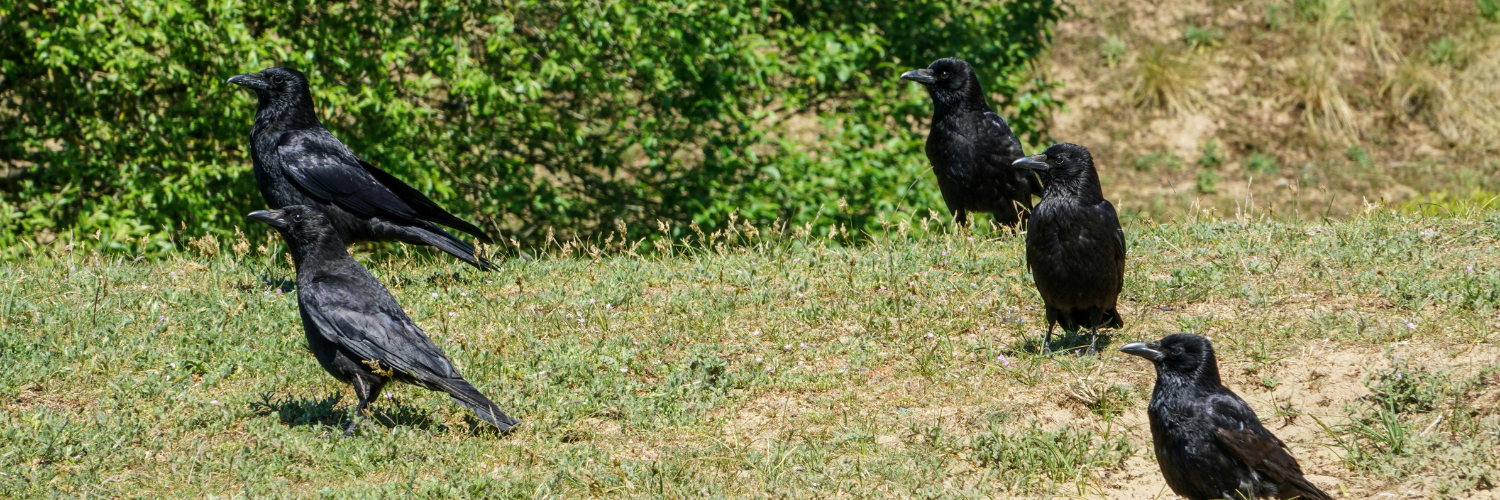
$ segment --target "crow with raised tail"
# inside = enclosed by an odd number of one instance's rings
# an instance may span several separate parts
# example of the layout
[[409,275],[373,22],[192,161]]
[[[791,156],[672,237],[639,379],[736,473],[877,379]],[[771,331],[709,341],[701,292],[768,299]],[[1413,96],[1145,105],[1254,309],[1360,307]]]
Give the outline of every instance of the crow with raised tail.
[[475,412],[479,418],[505,431],[517,425],[518,421],[508,416],[464,378],[443,353],[407,315],[388,290],[350,255],[332,220],[317,208],[305,205],[294,205],[279,209],[256,211],[247,216],[275,227],[289,244],[296,269],[299,308],[308,344],[321,366],[332,376],[353,386],[359,402],[345,432],[346,436],[352,434],[363,411],[390,381],[398,381],[449,394],[456,402]]
[[1157,376],[1148,412],[1155,453],[1167,485],[1177,494],[1190,500],[1272,498],[1283,499],[1332,500],[1330,496],[1305,478],[1299,465],[1284,443],[1266,429],[1248,404],[1221,383],[1214,351],[1209,341],[1199,336],[1178,333],[1154,342],[1133,342],[1121,347],[1119,351],[1147,359],[1153,363]]
[[1070,334],[1086,327],[1091,333],[1088,354],[1094,353],[1099,328],[1123,328],[1123,320],[1117,309],[1117,298],[1122,289],[1125,270],[1126,243],[1116,210],[1103,196],[1101,185],[1088,150],[1076,144],[1062,143],[1051,146],[1043,153],[1022,158],[1013,162],[1016,167],[1037,172],[1043,184],[1043,196],[1031,214],[1026,237],[1027,263],[1043,301],[1048,325],[1042,351],[1049,352],[1053,327],[1059,324]]
[[274,208],[309,204],[326,213],[343,241],[396,241],[434,246],[482,270],[492,269],[493,265],[476,251],[474,247],[441,228],[439,224],[465,232],[486,243],[494,242],[480,228],[449,213],[425,195],[388,173],[360,159],[325,128],[317,117],[307,78],[300,72],[291,68],[273,67],[260,72],[235,75],[227,82],[254,90],[258,98],[258,108],[251,135],[251,150],[257,182],[266,202]]
[[1009,226],[1023,225],[1032,205],[1032,196],[1042,194],[1037,179],[1028,172],[1012,167],[1012,161],[1024,156],[1021,144],[1012,132],[1006,120],[994,112],[985,101],[985,95],[971,66],[961,59],[945,58],[933,62],[928,68],[912,70],[901,75],[902,79],[920,83],[926,88],[936,107],[925,149],[946,205],[959,224],[967,224],[969,212],[991,213],[998,224]]

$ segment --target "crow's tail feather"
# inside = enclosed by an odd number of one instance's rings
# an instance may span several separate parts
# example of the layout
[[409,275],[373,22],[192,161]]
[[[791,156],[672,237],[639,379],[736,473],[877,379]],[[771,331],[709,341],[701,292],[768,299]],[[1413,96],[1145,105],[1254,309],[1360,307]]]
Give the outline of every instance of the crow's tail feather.
[[483,271],[489,271],[495,269],[494,265],[477,252],[474,248],[441,228],[434,226],[426,230],[418,229],[422,242],[446,252]]
[[438,385],[457,402],[475,412],[479,418],[495,426],[502,431],[507,431],[519,424],[519,421],[507,415],[490,400],[464,379],[444,379]]

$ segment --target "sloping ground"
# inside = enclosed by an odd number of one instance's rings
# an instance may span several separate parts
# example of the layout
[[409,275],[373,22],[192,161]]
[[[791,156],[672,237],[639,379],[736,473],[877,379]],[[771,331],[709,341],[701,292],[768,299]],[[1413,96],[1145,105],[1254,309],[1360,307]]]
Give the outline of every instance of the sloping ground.
[[1126,342],[1184,330],[1213,338],[1225,379],[1291,447],[1314,481],[1342,498],[1495,498],[1500,477],[1500,265],[1500,211],[1464,212],[1452,217],[1413,217],[1380,210],[1336,222],[1224,221],[1194,211],[1172,224],[1126,223],[1131,252],[1122,305],[1127,327],[1110,335],[1103,357],[1035,354],[1042,310],[1024,266],[1022,237],[1004,234],[947,234],[937,224],[899,225],[870,245],[847,249],[806,233],[744,226],[741,233],[671,246],[671,256],[593,254],[588,247],[544,250],[540,260],[507,259],[498,273],[476,274],[457,263],[406,258],[368,262],[416,320],[482,390],[525,423],[507,437],[488,432],[443,395],[394,385],[356,439],[337,438],[352,399],[306,352],[293,294],[278,292],[291,274],[282,256],[244,242],[139,263],[66,253],[0,264],[0,497],[90,496],[125,498],[230,496],[600,498],[604,497],[949,498],[1170,498],[1155,467],[1143,413],[1153,379],[1149,364],[1112,350]]
[[1464,0],[1127,0],[1075,0],[1073,13],[1058,28],[1046,74],[1065,85],[1059,92],[1069,109],[1054,118],[1053,138],[1090,146],[1099,161],[1107,195],[1128,211],[1159,218],[1180,216],[1194,202],[1227,215],[1252,209],[1302,217],[1350,214],[1367,202],[1449,205],[1454,198],[1489,201],[1500,189],[1500,42],[1500,13],[1489,10],[1496,2]]

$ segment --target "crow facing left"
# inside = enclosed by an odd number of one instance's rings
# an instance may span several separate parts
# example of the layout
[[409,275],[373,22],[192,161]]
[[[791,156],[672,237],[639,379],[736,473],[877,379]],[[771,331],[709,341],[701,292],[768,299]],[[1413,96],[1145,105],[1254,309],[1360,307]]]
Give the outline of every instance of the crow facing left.
[[1124,234],[1113,205],[1103,197],[1102,189],[1090,155],[1085,147],[1068,143],[1061,143],[1049,147],[1043,153],[1016,160],[1015,166],[1038,172],[1043,184],[1043,197],[1034,210],[1026,237],[1027,263],[1043,301],[1048,325],[1042,351],[1049,351],[1053,326],[1059,324],[1070,333],[1086,327],[1091,333],[1088,353],[1094,353],[1098,327],[1123,328],[1123,320],[1117,308],[1118,296],[1123,287],[1126,252]]
[[912,70],[901,75],[902,79],[920,83],[927,89],[935,107],[925,151],[937,180],[944,202],[959,224],[967,224],[969,212],[992,213],[997,224],[1009,226],[1023,224],[1032,204],[1032,196],[1041,194],[1037,179],[1030,172],[1012,167],[1014,160],[1025,154],[1005,119],[994,112],[986,102],[979,80],[972,67],[962,59],[946,58],[935,61],[927,68]]
[[227,82],[254,90],[258,98],[258,108],[251,135],[251,150],[257,182],[266,202],[275,209],[295,205],[311,205],[326,213],[344,241],[396,241],[434,246],[484,271],[494,266],[469,244],[436,225],[441,224],[465,232],[485,242],[494,241],[476,226],[449,213],[425,195],[388,173],[360,159],[325,128],[317,117],[307,77],[291,68],[274,67],[258,72],[233,76]]
[[288,241],[296,269],[299,308],[308,344],[321,366],[332,376],[353,386],[359,402],[345,432],[346,436],[352,434],[363,411],[389,381],[399,381],[447,393],[458,403],[474,411],[478,417],[504,431],[518,424],[464,378],[443,353],[407,315],[387,289],[349,255],[343,241],[328,217],[313,206],[296,205],[280,209],[252,212],[248,217],[272,225]]
[[1166,483],[1177,494],[1190,500],[1275,498],[1282,499],[1331,500],[1330,496],[1304,478],[1301,468],[1284,443],[1265,428],[1249,405],[1221,383],[1214,351],[1209,340],[1199,336],[1179,333],[1151,342],[1134,342],[1121,347],[1121,352],[1145,358],[1153,363],[1158,377],[1147,409],[1155,453]]

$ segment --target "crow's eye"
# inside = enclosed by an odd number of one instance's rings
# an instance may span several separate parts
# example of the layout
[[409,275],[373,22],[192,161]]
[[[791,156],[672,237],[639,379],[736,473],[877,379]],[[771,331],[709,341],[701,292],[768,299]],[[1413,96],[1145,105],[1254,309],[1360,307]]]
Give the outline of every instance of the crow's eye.
[[949,73],[945,71],[940,73],[940,77],[941,79],[945,79],[949,78]]
[[285,79],[280,75],[273,75],[272,78],[273,82],[280,84],[280,83],[284,83]]
[[302,219],[302,215],[300,214],[295,214],[294,216],[294,220],[297,221],[301,221]]

